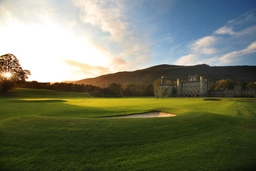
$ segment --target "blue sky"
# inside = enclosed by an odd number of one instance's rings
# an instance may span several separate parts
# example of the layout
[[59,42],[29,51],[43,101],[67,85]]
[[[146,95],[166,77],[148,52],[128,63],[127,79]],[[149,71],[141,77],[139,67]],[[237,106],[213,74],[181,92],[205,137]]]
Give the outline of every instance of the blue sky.
[[76,80],[122,71],[131,71],[161,64],[180,65],[193,65],[206,63],[212,66],[243,65],[256,65],[256,0],[250,0],[43,0],[0,0],[0,55],[11,53],[18,58],[22,67],[31,71],[32,74],[29,79],[45,82]]

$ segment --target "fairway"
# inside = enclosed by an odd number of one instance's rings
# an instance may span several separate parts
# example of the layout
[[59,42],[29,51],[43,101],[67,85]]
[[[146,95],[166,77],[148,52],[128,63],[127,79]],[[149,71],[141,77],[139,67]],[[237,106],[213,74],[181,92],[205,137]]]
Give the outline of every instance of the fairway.
[[[249,170],[256,170],[256,98],[249,99],[239,98],[123,98],[94,98],[82,93],[64,93],[45,90],[17,89],[9,95],[0,96],[0,170],[112,170],[153,170]],[[143,118],[105,118],[109,117],[142,113],[152,111],[160,111],[177,115],[175,117]]]

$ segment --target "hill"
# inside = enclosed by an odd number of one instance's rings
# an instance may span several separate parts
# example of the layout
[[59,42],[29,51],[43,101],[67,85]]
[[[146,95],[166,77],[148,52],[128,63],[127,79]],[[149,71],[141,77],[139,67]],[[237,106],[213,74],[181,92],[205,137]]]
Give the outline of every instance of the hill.
[[93,78],[83,79],[84,80],[75,81],[72,83],[81,84],[89,84],[102,87],[107,86],[112,83],[118,83],[122,84],[127,83],[151,83],[158,79],[162,76],[166,79],[174,81],[178,78],[182,79],[187,80],[187,76],[190,74],[197,74],[201,76],[204,76],[212,81],[223,79],[230,79],[238,81],[256,81],[256,66],[210,66],[205,64],[192,66],[188,66],[168,65],[159,65],[151,67],[144,69],[133,71],[119,72],[111,74],[107,74]]

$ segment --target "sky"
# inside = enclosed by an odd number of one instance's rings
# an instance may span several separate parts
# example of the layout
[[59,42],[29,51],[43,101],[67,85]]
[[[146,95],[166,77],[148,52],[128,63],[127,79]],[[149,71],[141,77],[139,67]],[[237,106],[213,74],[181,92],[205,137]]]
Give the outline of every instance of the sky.
[[9,53],[16,55],[23,69],[31,70],[30,81],[51,82],[71,81],[95,77],[106,74],[124,71],[132,71],[162,64],[177,65],[189,65],[206,64],[213,66],[256,65],[256,0],[251,0],[0,0],[0,56]]

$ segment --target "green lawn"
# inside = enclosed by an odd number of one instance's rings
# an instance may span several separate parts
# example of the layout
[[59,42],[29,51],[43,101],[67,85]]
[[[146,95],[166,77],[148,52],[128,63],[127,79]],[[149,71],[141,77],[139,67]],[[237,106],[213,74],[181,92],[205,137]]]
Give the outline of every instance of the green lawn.
[[[8,95],[0,96],[0,170],[104,170],[108,171],[119,170],[202,170],[255,170],[256,166],[256,99],[228,98],[215,99],[187,98],[93,98],[81,93],[63,93],[44,90],[18,89]],[[103,117],[136,113],[156,110],[173,113],[178,116],[169,118],[107,119]]]

